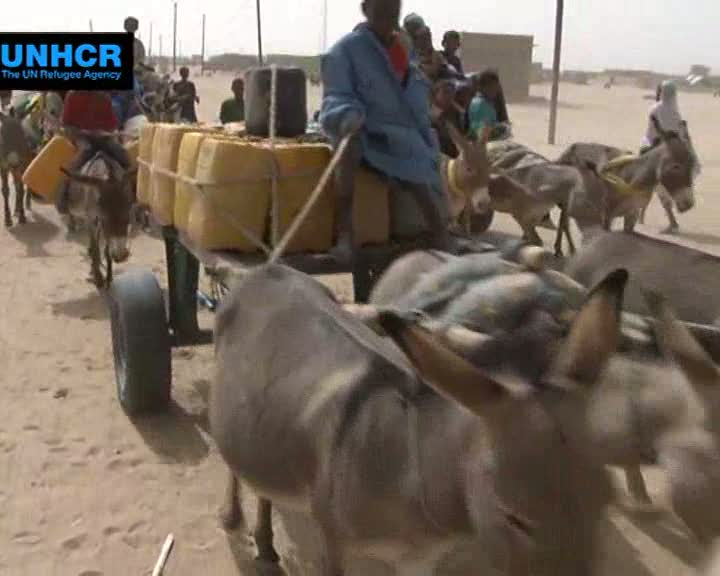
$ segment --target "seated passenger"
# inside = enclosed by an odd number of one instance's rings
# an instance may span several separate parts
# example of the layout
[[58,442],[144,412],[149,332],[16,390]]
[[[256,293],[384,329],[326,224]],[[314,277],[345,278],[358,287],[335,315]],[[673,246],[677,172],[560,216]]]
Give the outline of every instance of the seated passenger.
[[[107,92],[95,91],[69,91],[65,98],[62,121],[64,134],[78,146],[78,153],[67,170],[71,172],[79,171],[98,152],[102,152],[119,163],[122,168],[126,169],[130,168],[130,159],[126,150],[112,133],[118,129],[118,121],[114,112],[110,96]],[[57,195],[56,206],[59,213],[67,215],[69,208],[70,179],[64,178]]]
[[454,70],[459,76],[464,76],[464,71],[462,63],[458,53],[461,47],[461,37],[458,31],[451,30],[445,33],[442,41],[443,51],[442,53],[446,61]]
[[244,104],[244,80],[241,78],[236,78],[232,81],[231,90],[234,96],[222,102],[219,118],[222,124],[241,122],[245,121]]
[[488,70],[476,77],[475,82],[477,93],[472,102],[469,109],[469,131],[472,138],[484,132],[486,126],[491,128],[490,140],[501,140],[511,137],[511,129],[504,97],[498,73],[493,70]]
[[457,158],[459,152],[449,133],[448,124],[452,124],[460,133],[464,133],[464,112],[456,102],[456,85],[455,81],[448,79],[437,81],[433,89],[433,101],[431,109],[431,114],[433,126],[437,133],[441,152],[447,156],[453,158]]
[[417,55],[420,68],[431,83],[441,79],[448,78],[453,76],[442,53],[434,49],[432,35],[430,28],[425,25],[415,32],[413,39],[414,48]]
[[365,0],[361,6],[367,20],[339,41],[323,59],[322,71],[324,88],[321,122],[324,130],[336,144],[346,135],[353,138],[335,174],[336,180],[338,237],[333,253],[339,261],[350,261],[354,254],[353,213],[354,179],[360,166],[364,165],[388,178],[391,183],[391,225],[396,236],[411,236],[424,232],[419,220],[424,220],[439,247],[447,246],[447,207],[440,176],[438,143],[430,122],[429,99],[430,85],[417,68],[411,63],[397,31],[401,0]]

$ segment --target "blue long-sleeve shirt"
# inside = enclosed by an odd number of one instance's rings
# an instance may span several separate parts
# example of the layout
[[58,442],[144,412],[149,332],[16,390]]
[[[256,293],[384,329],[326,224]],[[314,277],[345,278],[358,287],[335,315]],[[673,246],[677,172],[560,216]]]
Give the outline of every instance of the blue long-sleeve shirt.
[[430,85],[412,61],[404,83],[398,79],[385,48],[366,25],[361,25],[338,42],[323,59],[322,72],[325,91],[320,119],[324,132],[337,141],[341,123],[346,114],[353,112],[360,114],[365,119],[360,135],[364,160],[373,167],[388,176],[412,183],[425,183],[437,190],[441,190],[439,167],[439,150],[436,135],[432,129],[429,108]]

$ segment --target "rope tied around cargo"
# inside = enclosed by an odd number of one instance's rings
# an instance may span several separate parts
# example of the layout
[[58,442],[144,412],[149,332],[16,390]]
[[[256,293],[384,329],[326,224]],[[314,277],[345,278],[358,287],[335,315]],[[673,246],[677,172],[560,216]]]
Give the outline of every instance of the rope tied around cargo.
[[352,138],[355,134],[348,134],[343,137],[335,151],[331,160],[321,177],[316,187],[308,200],[303,207],[271,254],[268,260],[268,264],[274,264],[280,258],[290,242],[297,233],[301,226],[305,221],[326,188],[330,178],[333,174],[337,166],[345,154]]
[[272,153],[273,168],[273,176],[271,184],[271,208],[272,212],[271,225],[271,241],[273,245],[277,245],[279,220],[279,203],[277,175],[279,171],[279,167],[274,153],[275,148],[277,113],[277,64],[271,64],[271,89],[270,96],[269,127],[270,149]]
[[205,193],[207,189],[229,187],[240,185],[255,185],[262,182],[273,181],[277,183],[298,178],[323,177],[324,173],[317,168],[283,173],[275,158],[273,156],[267,176],[248,178],[234,178],[227,180],[211,182],[204,181],[169,170],[155,165],[151,162],[141,158],[137,159],[138,164],[146,168],[152,174],[158,174],[186,184],[196,189],[199,193],[204,194],[206,199],[210,204],[216,216],[237,230],[249,241],[265,254],[270,256],[272,249],[241,222],[213,201],[212,197]]

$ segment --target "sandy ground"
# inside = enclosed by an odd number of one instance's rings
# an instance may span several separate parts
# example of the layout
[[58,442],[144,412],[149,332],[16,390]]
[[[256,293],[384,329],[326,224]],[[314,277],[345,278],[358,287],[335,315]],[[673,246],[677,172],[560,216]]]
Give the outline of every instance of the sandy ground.
[[[253,547],[243,532],[230,538],[220,529],[215,514],[224,488],[225,470],[207,432],[206,403],[213,368],[211,348],[174,351],[174,405],[170,414],[131,422],[116,401],[107,309],[102,297],[85,281],[87,267],[81,242],[66,237],[52,208],[41,206],[34,211],[27,226],[0,232],[0,385],[0,574],[16,576],[84,576],[150,574],[165,537],[172,532],[177,540],[166,575],[254,575]],[[618,510],[612,512],[601,573],[631,576],[689,574],[699,555],[679,523],[666,513],[652,520]],[[592,140],[636,148],[644,130],[645,111],[649,104],[640,89],[563,86],[558,139],[563,146],[577,140]],[[687,239],[713,250],[720,242],[720,202],[715,193],[720,180],[720,148],[715,130],[720,120],[720,102],[704,95],[682,95],[682,105],[704,164],[698,208],[680,219]],[[286,574],[318,574],[318,538],[309,519],[276,514],[277,540]],[[547,129],[546,86],[537,86],[531,103],[510,107],[519,140],[555,157],[562,149],[545,146]],[[164,259],[162,242],[145,236],[134,238],[130,267],[152,268],[164,280]],[[230,78],[218,75],[198,80],[202,120],[212,120],[228,90]],[[665,224],[659,205],[654,203],[648,217],[648,228],[655,231]],[[390,574],[377,564],[357,564],[349,574]],[[649,471],[651,492],[662,501],[664,487],[660,473]],[[474,563],[472,569],[443,572],[455,574],[493,574]],[[349,293],[347,277],[332,280],[335,287]],[[496,226],[512,231],[515,225],[500,217]],[[244,506],[249,519],[255,515],[248,497]]]

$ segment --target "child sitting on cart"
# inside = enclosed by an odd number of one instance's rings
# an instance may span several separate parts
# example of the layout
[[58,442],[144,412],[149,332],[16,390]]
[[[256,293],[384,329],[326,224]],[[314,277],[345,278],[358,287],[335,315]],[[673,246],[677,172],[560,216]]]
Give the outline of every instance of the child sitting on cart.
[[417,236],[429,228],[438,248],[448,248],[447,207],[440,176],[438,142],[431,125],[429,105],[430,85],[410,58],[398,32],[401,0],[365,0],[361,6],[367,20],[339,41],[323,59],[322,72],[325,91],[320,119],[324,130],[336,143],[346,136],[351,137],[350,144],[336,172],[338,237],[333,253],[337,260],[350,261],[354,256],[353,212],[354,178],[361,165],[385,176],[391,182],[391,225],[395,236]]

